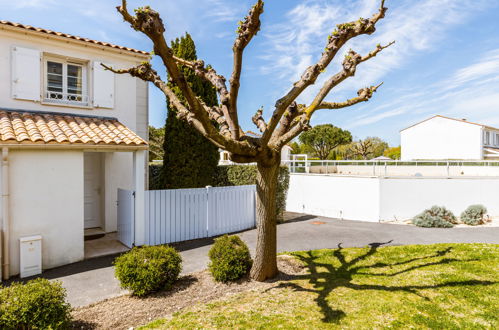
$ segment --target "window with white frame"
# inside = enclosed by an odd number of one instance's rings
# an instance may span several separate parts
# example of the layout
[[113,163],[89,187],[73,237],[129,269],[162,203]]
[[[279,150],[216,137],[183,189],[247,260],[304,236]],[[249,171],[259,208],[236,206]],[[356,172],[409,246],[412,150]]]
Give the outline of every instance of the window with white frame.
[[495,145],[498,146],[499,144],[499,133],[496,133],[495,136]]
[[486,145],[490,145],[490,133],[491,132],[487,131],[485,132],[484,133],[484,144]]
[[44,101],[52,103],[67,104],[87,106],[88,104],[87,67],[87,63],[53,57],[47,57],[44,59],[45,73],[44,96]]

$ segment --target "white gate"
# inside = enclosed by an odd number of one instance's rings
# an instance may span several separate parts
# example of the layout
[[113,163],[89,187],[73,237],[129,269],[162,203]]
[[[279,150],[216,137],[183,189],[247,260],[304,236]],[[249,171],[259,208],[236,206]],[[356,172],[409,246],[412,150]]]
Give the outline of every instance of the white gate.
[[248,229],[255,226],[255,196],[256,186],[249,186],[214,187],[192,189],[159,190],[145,191],[145,245],[156,245],[209,237]]
[[135,241],[134,236],[135,232],[134,223],[135,203],[134,192],[130,190],[118,189],[117,228],[118,240],[125,245],[131,249]]

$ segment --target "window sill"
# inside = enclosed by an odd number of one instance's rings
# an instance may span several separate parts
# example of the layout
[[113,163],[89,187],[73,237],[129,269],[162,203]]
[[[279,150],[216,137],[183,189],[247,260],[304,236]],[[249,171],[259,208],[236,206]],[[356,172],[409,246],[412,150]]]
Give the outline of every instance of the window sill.
[[86,109],[91,110],[89,109],[94,109],[94,107],[90,105],[82,103],[66,103],[52,102],[48,100],[43,100],[39,103],[42,105],[51,106],[56,106],[66,108],[75,108]]

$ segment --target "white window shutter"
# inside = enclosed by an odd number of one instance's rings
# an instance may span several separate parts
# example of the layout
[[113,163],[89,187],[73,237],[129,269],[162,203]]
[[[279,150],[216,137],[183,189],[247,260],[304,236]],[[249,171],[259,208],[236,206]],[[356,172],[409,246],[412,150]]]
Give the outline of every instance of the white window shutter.
[[115,86],[115,75],[113,72],[106,70],[102,67],[100,62],[93,62],[93,106],[103,108],[114,108]]
[[24,48],[16,46],[12,48],[12,76],[11,89],[13,98],[20,99],[38,101],[40,100],[41,84],[40,74],[41,70],[40,63],[40,51],[33,49]]

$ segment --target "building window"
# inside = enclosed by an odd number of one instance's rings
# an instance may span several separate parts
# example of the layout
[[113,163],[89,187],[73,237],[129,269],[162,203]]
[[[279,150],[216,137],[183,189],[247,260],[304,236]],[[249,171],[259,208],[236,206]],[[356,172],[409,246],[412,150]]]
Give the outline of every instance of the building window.
[[485,132],[484,137],[484,144],[486,145],[490,145],[490,132],[486,131],[488,132]]
[[45,61],[45,79],[44,102],[73,105],[88,105],[87,68],[87,64],[53,58],[47,58]]
[[499,133],[496,133],[495,136],[495,145],[498,146],[499,144]]

